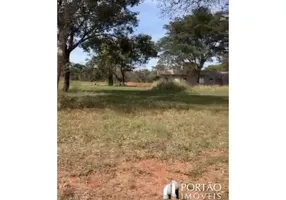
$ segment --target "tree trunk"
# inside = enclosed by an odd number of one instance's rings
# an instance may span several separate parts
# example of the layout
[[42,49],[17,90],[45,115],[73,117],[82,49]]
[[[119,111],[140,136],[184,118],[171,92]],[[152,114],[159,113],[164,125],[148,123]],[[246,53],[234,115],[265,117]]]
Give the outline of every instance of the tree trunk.
[[64,67],[66,63],[66,42],[67,36],[68,38],[67,31],[65,29],[61,29],[60,31],[59,29],[58,40],[58,44],[57,42],[58,48],[57,58],[58,58],[57,63],[58,67],[57,65],[57,86],[59,85],[60,79],[64,70]]
[[122,86],[122,77],[120,77],[115,73],[113,73],[118,82],[119,82],[120,86]]
[[120,69],[122,77],[121,81],[122,79],[122,86],[126,85],[125,84],[125,72],[123,68],[121,67]]
[[109,86],[113,86],[113,73],[111,69],[109,67],[108,78],[108,84]]
[[57,87],[59,84],[60,79],[61,75],[61,71],[62,71],[61,65],[59,59],[59,55],[58,57],[58,61],[57,74]]
[[199,84],[200,82],[200,71],[202,70],[196,70],[196,83]]
[[201,61],[200,59],[200,63],[196,66],[196,76],[197,74],[196,80],[197,84],[200,84],[200,77],[201,69],[202,69],[205,62],[205,61],[203,58]]
[[60,80],[62,73],[64,69],[65,61],[65,47],[63,45],[59,45],[58,48],[57,63],[58,66],[57,67],[58,71],[57,69],[57,85],[59,85]]
[[125,72],[123,70],[122,75],[122,85],[125,86]]
[[69,65],[66,64],[69,64],[70,60],[69,62],[70,53],[66,51],[65,53],[64,62],[64,82],[63,91],[67,92],[69,90],[70,82],[70,70]]

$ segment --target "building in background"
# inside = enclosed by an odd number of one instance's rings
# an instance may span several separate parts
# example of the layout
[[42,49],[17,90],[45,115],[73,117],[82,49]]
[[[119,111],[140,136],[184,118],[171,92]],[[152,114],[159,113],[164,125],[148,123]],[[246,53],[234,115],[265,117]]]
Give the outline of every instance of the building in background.
[[[157,70],[157,76],[166,80],[175,81],[179,81],[184,80],[191,85],[196,85],[197,83],[196,73],[185,70],[180,70],[166,69],[164,70]],[[200,74],[200,77],[199,84],[204,85],[228,85],[229,83],[229,73],[227,72],[222,72],[212,71],[202,70]]]

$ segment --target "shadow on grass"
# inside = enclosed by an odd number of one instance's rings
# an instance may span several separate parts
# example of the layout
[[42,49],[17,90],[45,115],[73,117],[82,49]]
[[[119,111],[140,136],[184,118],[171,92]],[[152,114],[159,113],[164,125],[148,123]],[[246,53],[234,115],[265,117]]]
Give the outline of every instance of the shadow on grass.
[[68,109],[87,108],[108,108],[128,112],[137,111],[141,109],[169,109],[173,108],[178,109],[208,109],[216,111],[221,111],[228,110],[228,97],[224,96],[214,96],[200,95],[184,91],[176,92],[171,92],[155,90],[118,90],[120,89],[112,90],[113,89],[105,90],[101,90],[100,89],[93,91],[72,91],[69,93],[59,95],[59,108],[61,109],[70,108]]

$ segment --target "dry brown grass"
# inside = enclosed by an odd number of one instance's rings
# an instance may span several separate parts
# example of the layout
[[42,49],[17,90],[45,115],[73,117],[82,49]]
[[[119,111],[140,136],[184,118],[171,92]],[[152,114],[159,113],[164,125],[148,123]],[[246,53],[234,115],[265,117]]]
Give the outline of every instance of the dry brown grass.
[[94,199],[142,199],[147,200],[162,199],[161,193],[164,185],[172,179],[182,182],[199,182],[203,183],[218,182],[222,184],[225,192],[223,199],[228,199],[228,113],[227,92],[222,96],[218,95],[215,90],[202,90],[196,89],[196,93],[189,92],[174,94],[150,93],[144,89],[128,89],[121,87],[107,88],[100,86],[80,86],[73,92],[69,94],[64,98],[73,98],[72,102],[78,106],[68,106],[58,111],[58,172],[59,176],[58,193],[59,199],[65,200]]

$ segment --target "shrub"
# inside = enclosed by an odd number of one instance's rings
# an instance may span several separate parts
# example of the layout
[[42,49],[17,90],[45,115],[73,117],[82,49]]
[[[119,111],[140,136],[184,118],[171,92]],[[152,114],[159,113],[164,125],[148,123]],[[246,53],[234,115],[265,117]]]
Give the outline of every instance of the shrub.
[[152,86],[152,90],[166,91],[175,92],[179,92],[184,91],[189,89],[190,87],[187,82],[183,80],[178,81],[170,80],[172,81],[161,79],[160,80],[153,83]]

